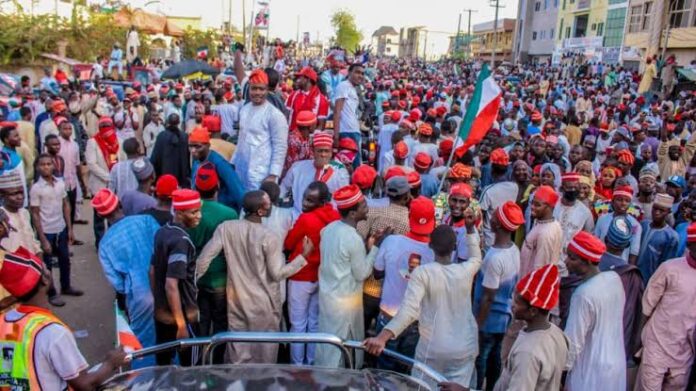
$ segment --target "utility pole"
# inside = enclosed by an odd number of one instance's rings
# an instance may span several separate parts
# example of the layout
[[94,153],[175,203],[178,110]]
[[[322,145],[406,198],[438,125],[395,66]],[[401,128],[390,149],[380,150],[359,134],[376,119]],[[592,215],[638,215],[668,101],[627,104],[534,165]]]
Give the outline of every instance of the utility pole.
[[471,40],[471,16],[472,12],[474,13],[478,12],[477,10],[469,9],[464,9],[463,11],[468,13],[468,20],[467,41],[467,46],[466,44],[467,50],[467,54],[466,58],[468,59],[471,58],[471,44],[470,46]]
[[246,25],[246,13],[245,0],[242,0],[242,21],[243,37],[243,41],[245,45],[247,44]]
[[298,46],[299,44],[299,36],[300,27],[299,29],[300,23],[300,16],[298,13],[296,23],[296,42]]
[[228,15],[228,33],[231,37],[232,29],[232,0],[229,0]]
[[453,57],[459,52],[460,34],[461,28],[462,14],[460,11],[458,18],[457,31],[455,39],[455,43],[454,48]]
[[497,30],[498,26],[498,19],[499,9],[504,7],[499,4],[499,0],[491,0],[490,6],[495,8],[495,15],[493,29],[494,30],[493,35],[493,44],[491,60],[491,69],[495,69],[495,61],[498,39],[498,34]]

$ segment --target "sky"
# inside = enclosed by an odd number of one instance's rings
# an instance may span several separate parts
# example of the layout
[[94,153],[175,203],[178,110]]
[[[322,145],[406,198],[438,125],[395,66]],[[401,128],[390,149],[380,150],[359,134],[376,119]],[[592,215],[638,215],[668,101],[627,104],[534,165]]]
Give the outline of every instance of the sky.
[[[329,18],[333,12],[340,9],[347,9],[355,15],[357,24],[364,37],[364,43],[368,43],[373,32],[381,26],[392,26],[398,32],[401,27],[426,26],[429,31],[428,38],[428,51],[443,53],[447,46],[447,36],[455,34],[457,30],[458,16],[463,9],[470,8],[479,11],[472,14],[472,25],[494,20],[494,8],[489,6],[488,0],[466,0],[462,1],[444,0],[408,1],[398,0],[270,0],[270,37],[279,37],[284,40],[295,39],[298,26],[296,17],[300,16],[299,31],[301,37],[303,32],[309,32],[312,40],[319,39],[326,42],[333,33]],[[166,14],[178,16],[201,16],[204,24],[211,27],[219,27],[223,18],[227,20],[229,3],[232,5],[232,23],[240,29],[242,22],[242,2],[246,1],[246,16],[248,20],[254,0],[162,0],[158,2],[151,0],[124,0],[134,7],[143,7],[146,3],[150,3],[146,9],[154,11],[158,8]],[[500,0],[501,8],[499,17],[516,18],[517,0]],[[467,30],[467,14],[463,14],[461,30]],[[46,2],[53,6],[53,0],[38,0],[42,3]]]

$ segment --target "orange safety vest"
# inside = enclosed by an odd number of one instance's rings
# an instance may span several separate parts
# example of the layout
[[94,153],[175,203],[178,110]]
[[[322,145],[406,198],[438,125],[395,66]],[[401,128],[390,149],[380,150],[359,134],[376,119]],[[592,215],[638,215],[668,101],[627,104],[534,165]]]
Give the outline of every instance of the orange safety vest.
[[24,315],[17,320],[11,321],[6,320],[7,314],[3,314],[0,318],[0,389],[25,390],[42,390],[34,364],[34,345],[37,334],[46,327],[52,324],[59,324],[65,326],[50,310],[32,306],[20,305],[16,310]]

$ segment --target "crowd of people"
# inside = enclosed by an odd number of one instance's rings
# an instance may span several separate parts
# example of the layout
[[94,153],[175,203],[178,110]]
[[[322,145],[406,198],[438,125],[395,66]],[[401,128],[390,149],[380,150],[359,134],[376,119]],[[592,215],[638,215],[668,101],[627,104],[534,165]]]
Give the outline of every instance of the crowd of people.
[[[468,148],[458,137],[482,62],[446,60],[430,63],[414,60],[374,58],[365,52],[350,58],[334,51],[326,58],[302,59],[275,49],[275,62],[266,68],[246,69],[244,47],[237,44],[229,55],[230,71],[211,79],[127,84],[122,94],[98,80],[83,82],[49,71],[40,82],[24,77],[13,96],[0,107],[0,226],[3,348],[0,386],[54,389],[92,389],[126,362],[124,350],[114,350],[98,370],[89,372],[70,330],[50,310],[83,293],[71,278],[71,246],[86,245],[74,232],[75,224],[92,224],[98,260],[143,347],[226,331],[322,332],[363,342],[367,356],[356,351],[356,365],[409,373],[409,368],[380,354],[387,348],[427,364],[449,380],[438,386],[415,369],[412,375],[444,390],[693,390],[696,343],[696,151],[696,97],[690,92],[667,95],[651,87],[653,72],[643,74],[612,66],[528,64],[492,70],[502,91],[497,117],[482,141]],[[275,344],[234,344],[215,352],[214,363],[275,363],[343,367],[341,352],[328,345],[292,344],[286,353]],[[197,349],[180,349],[133,361],[132,367],[200,363]]]

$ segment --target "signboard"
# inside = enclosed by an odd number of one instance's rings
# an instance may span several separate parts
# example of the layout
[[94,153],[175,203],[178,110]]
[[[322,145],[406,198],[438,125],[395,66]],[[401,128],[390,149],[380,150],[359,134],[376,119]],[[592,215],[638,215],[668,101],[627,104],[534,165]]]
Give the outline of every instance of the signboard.
[[577,38],[569,38],[564,40],[563,44],[565,49],[570,49],[593,48],[601,48],[603,45],[603,37],[581,37]]
[[621,48],[619,47],[606,47],[602,49],[602,58],[604,63],[612,65],[619,63],[620,58]]

